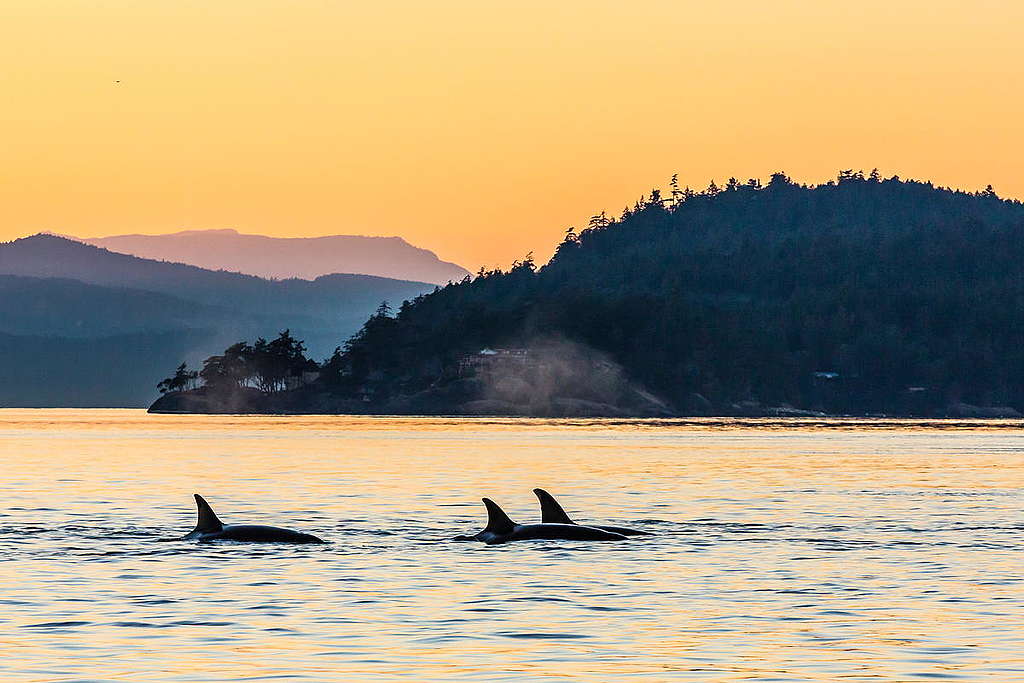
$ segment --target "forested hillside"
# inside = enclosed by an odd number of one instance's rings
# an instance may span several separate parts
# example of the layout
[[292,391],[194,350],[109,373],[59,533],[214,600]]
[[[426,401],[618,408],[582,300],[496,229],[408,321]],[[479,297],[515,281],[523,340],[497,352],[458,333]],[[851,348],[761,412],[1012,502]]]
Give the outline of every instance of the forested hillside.
[[597,215],[583,231],[570,230],[552,262],[537,271],[528,259],[506,272],[485,273],[403,306],[394,319],[372,319],[347,347],[339,366],[350,372],[344,383],[357,387],[384,373],[386,391],[434,379],[408,370],[452,362],[485,346],[528,347],[534,339],[557,335],[607,353],[636,381],[672,403],[680,412],[726,412],[736,404],[751,407],[785,405],[836,412],[940,412],[957,403],[1024,407],[1024,204],[999,199],[990,188],[978,193],[953,192],[927,183],[846,172],[834,182],[814,187],[799,185],[776,173],[767,184],[735,182],[697,192],[673,184],[668,194],[655,191],[615,218]]

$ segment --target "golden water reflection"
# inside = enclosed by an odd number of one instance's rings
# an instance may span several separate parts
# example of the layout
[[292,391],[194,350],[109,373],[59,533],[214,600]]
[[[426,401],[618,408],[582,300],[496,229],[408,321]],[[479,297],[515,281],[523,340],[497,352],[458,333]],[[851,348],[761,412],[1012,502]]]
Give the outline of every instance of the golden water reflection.
[[[0,671],[4,681],[437,680],[609,681],[614,680],[1024,680],[1024,513],[1024,424],[1004,421],[965,422],[745,420],[656,421],[321,417],[151,416],[136,410],[0,410],[0,484],[6,504],[0,523]],[[448,540],[483,524],[482,494],[494,498],[518,521],[536,520],[535,485],[550,489],[576,519],[642,526],[658,535],[619,544],[528,543],[491,547]],[[299,528],[333,541],[322,547],[199,545],[166,539],[187,533],[195,520],[191,492],[203,493],[226,522],[264,522]]]

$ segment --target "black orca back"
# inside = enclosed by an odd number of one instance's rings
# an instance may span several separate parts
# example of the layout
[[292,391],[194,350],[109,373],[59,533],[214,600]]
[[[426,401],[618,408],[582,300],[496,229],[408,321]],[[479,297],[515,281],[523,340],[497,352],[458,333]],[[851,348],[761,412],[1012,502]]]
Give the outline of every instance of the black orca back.
[[300,543],[315,544],[326,543],[321,539],[313,535],[288,529],[262,525],[228,525],[220,532],[204,539],[209,541],[218,540],[227,540],[257,543]]
[[183,538],[188,540],[197,539],[201,541],[229,540],[249,542],[315,543],[326,543],[321,539],[313,535],[283,528],[260,525],[224,525],[204,498],[198,494],[193,494],[197,504],[198,518],[195,529]]
[[[547,491],[538,488],[533,491],[540,501],[542,517],[542,523],[567,524],[577,524],[567,514],[558,502]],[[589,524],[586,526],[625,536],[652,535],[648,532],[629,528],[607,525]]]
[[572,524],[550,523],[518,525],[512,534],[494,539],[487,542],[492,544],[520,540],[562,540],[585,541],[615,541],[627,539],[624,535],[594,527]]

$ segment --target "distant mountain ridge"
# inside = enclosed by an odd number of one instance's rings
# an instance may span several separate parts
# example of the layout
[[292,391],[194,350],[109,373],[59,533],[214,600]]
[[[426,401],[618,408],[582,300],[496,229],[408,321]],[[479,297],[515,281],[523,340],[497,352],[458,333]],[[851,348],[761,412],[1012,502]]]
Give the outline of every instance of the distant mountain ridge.
[[123,287],[105,287],[67,278],[39,278],[0,274],[0,333],[15,335],[50,335],[72,338],[92,338],[110,335],[111,331],[127,334],[187,328],[213,327],[233,315],[229,309],[204,305],[161,293]]
[[355,329],[382,300],[398,302],[433,289],[430,283],[397,280],[367,275],[341,274],[326,275],[313,280],[294,279],[275,281],[234,272],[214,271],[190,265],[135,257],[52,235],[41,234],[0,244],[0,275],[13,275],[26,277],[71,279],[99,286],[129,288],[161,293],[211,306],[220,306],[253,314],[317,317],[327,318]]
[[0,244],[0,387],[0,406],[142,406],[149,402],[170,358],[202,359],[238,337],[273,336],[286,327],[306,342],[310,355],[322,359],[354,333],[383,300],[395,305],[435,289],[434,284],[363,275],[331,274],[311,280],[295,279],[273,281],[248,275],[135,257],[52,235],[42,234]]
[[469,272],[459,265],[441,260],[431,251],[413,246],[400,237],[377,237],[350,235],[296,238],[283,238],[241,233],[233,229],[193,230],[161,235],[131,234],[91,238],[67,237],[74,240],[113,251],[145,258],[182,263],[213,270],[224,270],[275,279],[301,278],[311,280],[324,275],[339,273],[350,273],[442,284],[463,279]]

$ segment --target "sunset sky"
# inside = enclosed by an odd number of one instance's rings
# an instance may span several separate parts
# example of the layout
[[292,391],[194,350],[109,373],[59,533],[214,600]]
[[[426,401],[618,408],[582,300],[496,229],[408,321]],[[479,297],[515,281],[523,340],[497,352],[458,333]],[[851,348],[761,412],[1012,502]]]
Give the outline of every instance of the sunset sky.
[[842,168],[872,169],[974,190],[991,183],[1002,196],[1024,197],[1024,3],[1017,0],[791,0],[730,2],[559,0],[509,2],[287,0],[6,0],[0,20],[0,241],[47,230],[86,236],[226,227],[282,237],[336,234],[400,235],[468,268],[506,264],[532,250],[544,260],[567,228],[604,209],[614,213],[675,173],[692,186],[784,170],[799,181],[824,182]]

